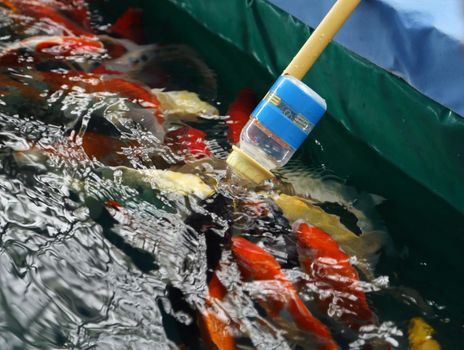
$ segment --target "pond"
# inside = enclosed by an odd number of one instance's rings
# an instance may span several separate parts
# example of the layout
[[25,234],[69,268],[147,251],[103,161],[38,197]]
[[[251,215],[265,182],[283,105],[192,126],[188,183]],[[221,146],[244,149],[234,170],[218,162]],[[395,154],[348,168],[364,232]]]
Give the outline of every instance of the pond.
[[[166,2],[156,2],[140,11],[120,2],[94,1],[89,10],[85,1],[14,1],[1,1],[0,148],[0,349],[47,349],[244,348],[277,349],[346,348],[408,348],[408,331],[412,319],[419,317],[436,329],[434,336],[445,348],[457,348],[463,333],[463,310],[460,298],[463,281],[460,254],[464,233],[462,215],[399,171],[350,134],[327,114],[289,165],[279,171],[276,180],[257,187],[240,180],[225,165],[236,110],[246,110],[262,97],[274,79],[264,68]],[[302,220],[323,230],[305,226]]]

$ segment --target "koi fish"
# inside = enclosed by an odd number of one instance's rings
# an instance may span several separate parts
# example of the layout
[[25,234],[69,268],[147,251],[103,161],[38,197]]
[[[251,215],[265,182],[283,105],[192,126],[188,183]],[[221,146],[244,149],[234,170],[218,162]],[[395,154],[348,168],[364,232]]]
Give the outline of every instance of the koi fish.
[[304,221],[309,222],[330,234],[347,254],[351,256],[356,256],[360,262],[359,266],[364,274],[368,277],[373,279],[373,274],[371,270],[370,262],[374,261],[385,242],[386,238],[384,233],[379,231],[367,232],[357,235],[345,227],[341,222],[339,217],[335,215],[327,213],[321,208],[313,204],[309,201],[299,197],[282,194],[272,196],[275,202],[282,210],[286,218],[292,223],[300,219]]
[[[105,92],[117,94],[121,97],[126,98],[144,108],[153,110],[153,113],[159,123],[164,123],[164,118],[160,110],[160,104],[157,98],[148,89],[136,82],[121,78],[106,78],[100,75],[92,73],[87,73],[76,71],[67,71],[66,73],[48,72],[41,72],[41,77],[49,86],[52,91],[60,90],[64,86],[71,88],[76,86],[82,88],[88,93],[94,93]],[[149,121],[145,123],[153,124]],[[153,128],[146,128],[150,130]]]
[[109,29],[108,32],[111,34],[115,34],[123,38],[128,39],[132,41],[140,44],[144,41],[143,24],[142,22],[143,12],[141,9],[133,7],[129,7],[115,22]]
[[206,133],[202,131],[186,125],[175,130],[167,133],[165,139],[165,143],[173,149],[179,154],[184,154],[191,155],[196,158],[209,157],[211,156],[211,152],[205,142]]
[[71,1],[67,0],[55,0],[52,5],[59,8],[63,12],[71,19],[78,23],[85,29],[91,32],[92,30],[89,7],[85,0],[75,0]]
[[141,186],[147,188],[157,189],[165,192],[174,193],[185,196],[189,195],[193,195],[202,200],[207,198],[214,194],[215,190],[204,182],[198,176],[191,174],[186,174],[167,170],[151,169],[133,169],[123,166],[118,167],[106,168],[102,170],[103,177],[111,178],[116,170],[122,175],[122,180],[125,185],[133,187]]
[[58,11],[77,23],[90,32],[92,30],[91,25],[89,9],[87,2],[84,0],[47,0],[42,2],[35,0],[12,0],[9,2],[24,3],[36,3],[38,2],[45,6],[48,6]]
[[104,202],[105,206],[113,208],[118,210],[122,208],[123,207],[121,203],[115,200],[109,199]]
[[441,346],[437,341],[432,338],[433,333],[435,332],[433,328],[429,325],[421,318],[413,318],[410,323],[408,334],[409,346],[409,350],[441,350]]
[[196,93],[183,90],[181,91],[165,91],[162,89],[151,89],[151,91],[158,99],[160,103],[160,107],[164,115],[170,119],[179,119],[184,120],[189,119],[195,119],[199,117],[203,117],[209,119],[213,119],[219,115],[218,109],[204,101],[202,101]]
[[42,58],[70,58],[78,56],[88,58],[95,58],[105,53],[106,51],[102,43],[95,38],[84,38],[69,36],[36,36],[21,41],[10,46],[0,54],[0,64],[3,65],[13,66],[25,61],[30,64],[30,60],[26,58],[26,53],[31,56],[36,60]]
[[216,348],[220,350],[232,350],[236,348],[235,339],[229,330],[230,326],[224,318],[220,316],[214,306],[217,301],[222,301],[226,295],[227,291],[220,281],[215,273],[214,273],[208,285],[208,296],[206,302],[206,310],[201,314],[200,327],[201,331],[205,340],[210,348]]
[[119,47],[116,51],[119,55],[125,48],[126,53],[102,64],[106,70],[111,71],[118,72],[126,75],[132,79],[142,82],[152,88],[162,88],[168,91],[173,91],[186,90],[194,92],[208,100],[214,100],[217,93],[217,82],[214,72],[201,60],[196,52],[187,46],[179,45],[168,45],[164,46],[156,45],[136,45],[124,39],[110,39],[106,36],[98,36],[105,42],[111,42]]
[[243,128],[249,120],[251,114],[257,104],[257,97],[255,92],[250,88],[245,88],[240,91],[238,95],[229,107],[227,114],[229,117],[226,122],[228,127],[228,137],[229,141],[233,144],[239,143],[240,139],[240,135]]
[[42,21],[53,22],[57,27],[61,27],[63,34],[83,36],[94,36],[90,31],[75,23],[67,17],[59,12],[59,10],[50,4],[46,4],[42,2],[31,0],[1,0],[0,3],[15,12],[35,19],[38,21]]
[[371,324],[376,324],[377,320],[375,315],[369,307],[365,294],[360,286],[359,275],[349,260],[349,256],[342,251],[335,240],[330,235],[318,228],[301,222],[297,227],[296,231],[297,239],[297,246],[300,264],[304,270],[315,282],[322,291],[316,298],[318,299],[318,304],[321,308],[322,312],[326,313],[335,306],[340,310],[339,319],[353,329],[358,330],[361,326]]
[[38,144],[31,145],[27,153],[34,154],[40,152],[62,158],[83,161],[95,159],[107,165],[112,166],[124,165],[129,164],[129,160],[123,152],[123,148],[136,147],[139,145],[137,141],[133,140],[124,141],[110,136],[101,134],[94,132],[86,131],[83,135],[80,143],[76,143],[76,140],[72,138],[66,139],[65,141],[46,146]]
[[112,166],[125,165],[129,164],[129,160],[123,152],[123,148],[136,147],[140,144],[134,140],[130,140],[124,143],[122,140],[105,135],[92,132],[86,131],[82,138],[82,147],[87,156],[91,159],[95,159],[107,165]]
[[89,55],[100,55],[106,52],[102,43],[97,38],[75,37],[70,36],[68,37],[41,37],[31,38],[23,41],[23,46],[27,46],[33,49],[35,44],[35,51],[48,54],[54,56],[60,56]]
[[320,349],[331,350],[339,349],[338,345],[334,341],[328,328],[321,322],[313,316],[302,301],[293,285],[282,271],[279,264],[272,255],[256,245],[241,237],[232,237],[232,251],[243,277],[248,281],[272,281],[276,283],[276,291],[271,294],[267,293],[263,298],[261,303],[267,310],[271,316],[276,316],[285,308],[291,316],[300,329],[304,330],[312,334],[316,337]]

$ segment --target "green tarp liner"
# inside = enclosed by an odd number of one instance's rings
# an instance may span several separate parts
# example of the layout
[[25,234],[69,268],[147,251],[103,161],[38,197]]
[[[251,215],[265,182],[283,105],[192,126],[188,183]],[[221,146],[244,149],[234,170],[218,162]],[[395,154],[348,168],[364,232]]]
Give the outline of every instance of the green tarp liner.
[[[329,112],[317,126],[296,156],[308,165],[323,166],[348,185],[387,198],[377,208],[401,256],[394,262],[388,259],[377,266],[377,273],[392,276],[392,285],[406,285],[421,291],[422,296],[428,300],[439,300],[440,305],[445,305],[453,321],[444,328],[440,322],[434,325],[444,341],[463,331],[463,307],[460,294],[464,279],[461,269],[464,240],[464,200],[462,180],[464,173],[464,120],[415,91],[406,83],[338,45],[332,43],[304,81],[328,100]],[[150,42],[172,43],[185,43],[194,47],[206,62],[218,75],[221,109],[225,114],[229,101],[245,86],[250,86],[263,96],[312,30],[307,26],[263,0],[129,0],[120,2],[106,1],[104,11],[115,19],[129,2],[144,8],[147,35]],[[377,305],[377,311],[386,319],[405,319],[415,316],[413,306],[409,315],[396,315],[389,305]]]

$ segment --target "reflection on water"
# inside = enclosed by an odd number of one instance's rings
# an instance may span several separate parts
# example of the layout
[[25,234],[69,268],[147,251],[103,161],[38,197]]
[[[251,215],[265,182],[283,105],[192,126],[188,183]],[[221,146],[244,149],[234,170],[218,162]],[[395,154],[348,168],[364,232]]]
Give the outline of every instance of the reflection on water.
[[[230,147],[227,140],[228,118],[219,116],[212,99],[217,93],[214,75],[191,49],[181,46],[137,45],[139,32],[128,30],[126,39],[117,26],[105,25],[95,12],[90,18],[84,1],[0,1],[1,7],[0,136],[0,348],[61,348],[161,349],[202,347],[279,349],[306,348],[336,349],[336,344],[349,349],[407,347],[407,319],[399,323],[386,318],[377,305],[389,304],[399,309],[413,310],[418,315],[440,313],[440,305],[422,298],[419,291],[391,285],[389,275],[376,273],[377,262],[397,254],[376,208],[383,199],[350,187],[321,165],[309,168],[295,160],[279,173],[279,180],[255,188],[244,184],[227,171],[223,160]],[[324,230],[307,232],[314,240],[309,243],[297,227],[303,220]],[[131,10],[124,20],[131,24],[138,12]],[[210,104],[183,90],[193,90]]]

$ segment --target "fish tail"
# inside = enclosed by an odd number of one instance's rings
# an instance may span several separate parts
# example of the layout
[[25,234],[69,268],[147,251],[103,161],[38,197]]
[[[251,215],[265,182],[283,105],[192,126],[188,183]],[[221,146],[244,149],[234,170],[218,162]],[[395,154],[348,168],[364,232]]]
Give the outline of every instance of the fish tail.
[[332,337],[329,329],[320,321],[312,315],[298,295],[295,294],[290,300],[287,307],[288,310],[297,325],[301,329],[309,332],[317,337],[320,344],[317,349],[326,350],[336,350],[340,349]]
[[200,327],[203,337],[209,348],[216,348],[222,350],[231,350],[236,349],[235,340],[231,331],[230,330],[230,325],[225,318],[220,316],[215,308],[215,302],[223,300],[227,292],[225,288],[218,278],[216,273],[214,273],[208,285],[208,297],[206,303],[206,309],[202,314],[200,320]]

